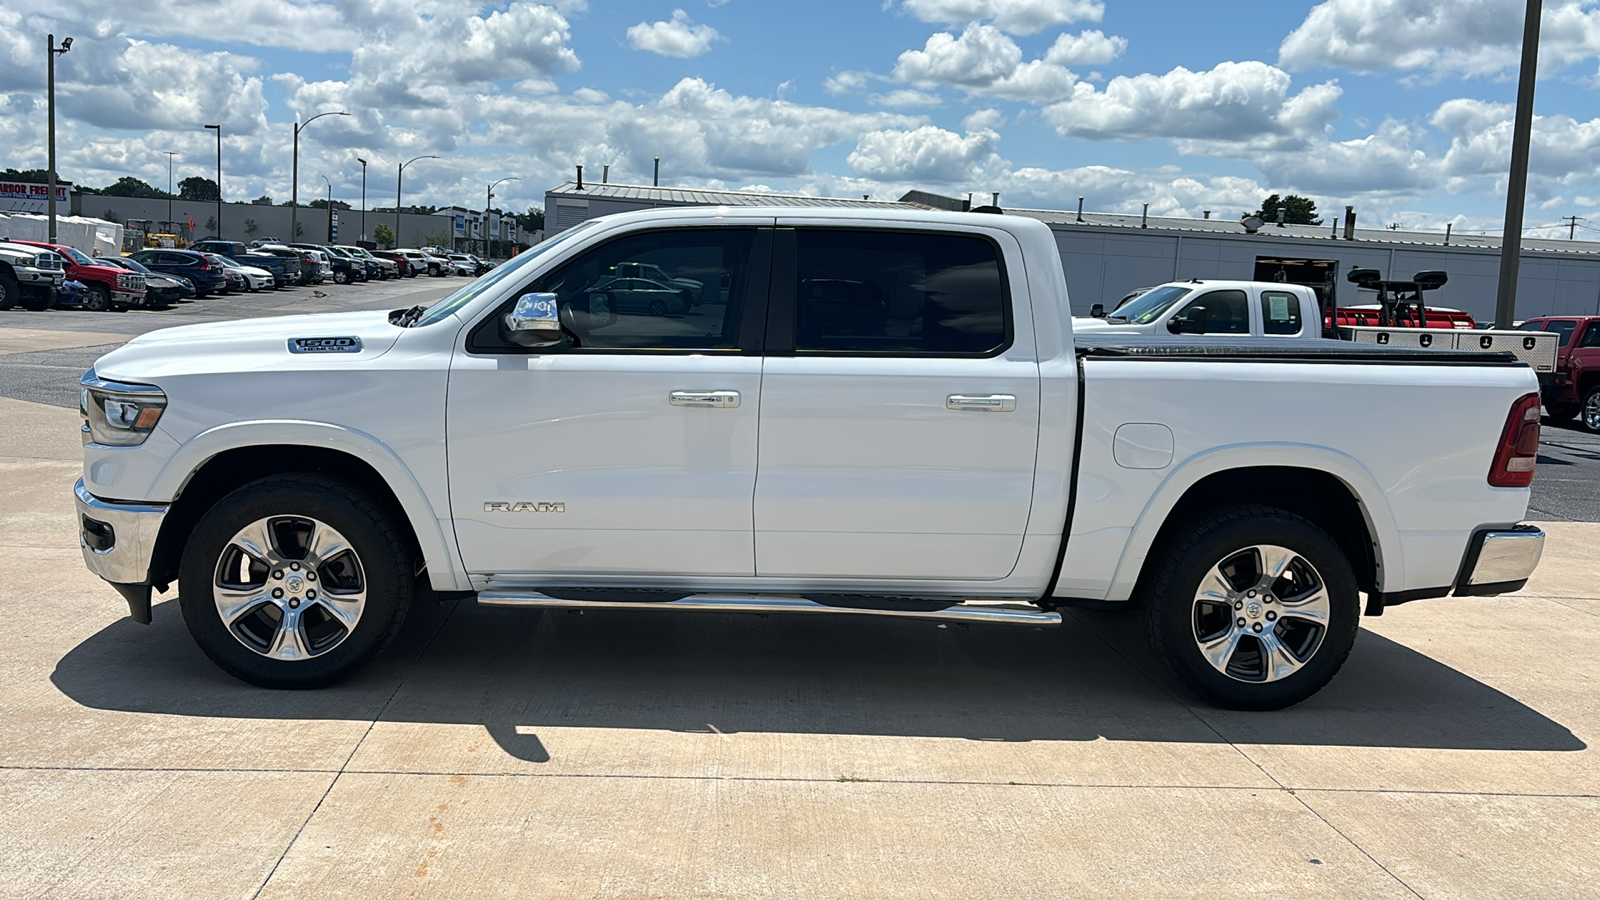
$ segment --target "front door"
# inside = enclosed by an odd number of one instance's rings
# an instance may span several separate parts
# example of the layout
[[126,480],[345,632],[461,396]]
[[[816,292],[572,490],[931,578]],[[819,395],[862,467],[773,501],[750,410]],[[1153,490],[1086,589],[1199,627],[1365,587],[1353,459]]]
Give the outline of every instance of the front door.
[[[760,338],[766,295],[771,232],[752,227],[719,226],[626,234],[592,249],[514,292],[554,292],[567,334],[561,346],[531,350],[517,346],[501,322],[514,299],[465,331],[451,366],[446,427],[452,514],[465,564],[472,574],[552,577],[594,575],[750,576],[754,572],[752,514],[761,379]],[[671,294],[674,304],[620,302],[606,290],[618,286],[615,270],[629,263],[649,263],[673,278],[725,286],[698,307]]]
[[971,231],[881,231],[817,226],[781,230],[774,258],[773,298],[761,404],[759,470],[755,498],[757,574],[783,578],[1000,579],[1012,572],[1020,553],[1030,511],[1039,423],[1039,379],[1030,321],[1011,316],[1011,297],[1026,291],[1015,241],[1008,235]]

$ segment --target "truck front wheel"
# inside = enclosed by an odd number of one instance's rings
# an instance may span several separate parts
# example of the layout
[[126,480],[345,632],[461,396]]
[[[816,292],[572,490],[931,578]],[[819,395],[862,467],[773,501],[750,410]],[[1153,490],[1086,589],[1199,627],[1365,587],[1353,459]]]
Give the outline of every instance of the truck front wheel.
[[205,654],[222,669],[248,683],[271,688],[315,688],[347,677],[383,650],[396,634],[412,599],[414,572],[406,545],[381,509],[353,485],[336,478],[312,474],[289,474],[260,479],[230,493],[202,517],[189,538],[180,567],[180,604],[187,627]]
[[1586,393],[1581,408],[1581,422],[1584,428],[1591,433],[1600,433],[1600,383],[1591,387]]
[[1323,531],[1303,518],[1269,507],[1239,505],[1192,520],[1158,550],[1142,590],[1146,606],[1148,632],[1154,652],[1185,685],[1209,702],[1227,709],[1278,710],[1302,701],[1323,687],[1343,664],[1353,646],[1359,626],[1359,599],[1354,573],[1341,548]]

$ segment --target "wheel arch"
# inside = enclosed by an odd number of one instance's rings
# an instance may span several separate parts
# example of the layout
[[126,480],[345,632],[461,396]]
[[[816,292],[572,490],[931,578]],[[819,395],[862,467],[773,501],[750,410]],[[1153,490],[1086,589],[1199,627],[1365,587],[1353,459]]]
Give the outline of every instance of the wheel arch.
[[[197,521],[226,494],[261,477],[292,472],[319,472],[348,480],[369,494],[394,520],[428,569],[430,582],[438,590],[470,590],[451,531],[442,527],[431,502],[413,476],[390,450],[372,439],[335,426],[309,424],[312,435],[282,436],[283,423],[252,423],[213,430],[187,443],[162,474],[160,482],[175,482],[160,493],[173,499],[152,556],[151,581],[164,585],[175,578],[182,551]],[[260,430],[280,432],[273,439],[251,440]]]
[[1131,599],[1157,543],[1200,511],[1226,505],[1257,504],[1281,509],[1306,518],[1330,534],[1347,554],[1362,591],[1384,591],[1388,572],[1404,573],[1398,529],[1377,482],[1355,459],[1334,450],[1301,445],[1257,446],[1221,448],[1187,461],[1169,476],[1143,510],[1130,535],[1106,599],[1119,602]]

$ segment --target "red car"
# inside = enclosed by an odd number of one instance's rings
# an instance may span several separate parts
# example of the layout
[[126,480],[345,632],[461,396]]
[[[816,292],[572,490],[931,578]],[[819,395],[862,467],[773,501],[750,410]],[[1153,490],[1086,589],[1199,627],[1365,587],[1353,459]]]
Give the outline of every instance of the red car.
[[139,273],[101,264],[77,249],[66,245],[27,241],[11,242],[49,249],[63,256],[66,262],[66,278],[84,283],[89,290],[82,303],[85,309],[100,311],[144,306],[146,299],[145,277]]
[[1591,433],[1600,433],[1600,316],[1549,316],[1530,319],[1518,327],[1523,330],[1533,330],[1559,333],[1561,337],[1554,374],[1541,377],[1542,403],[1553,420],[1564,421],[1577,417],[1584,428]]

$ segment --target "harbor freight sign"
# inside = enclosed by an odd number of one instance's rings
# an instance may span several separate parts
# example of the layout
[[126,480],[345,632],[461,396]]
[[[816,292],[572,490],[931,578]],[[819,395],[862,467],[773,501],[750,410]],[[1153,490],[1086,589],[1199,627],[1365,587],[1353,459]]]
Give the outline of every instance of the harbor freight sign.
[[[48,185],[42,182],[0,181],[0,212],[44,214],[48,212],[48,199],[50,192]],[[70,190],[70,183],[58,181],[56,187],[56,209],[58,214],[65,214]]]

